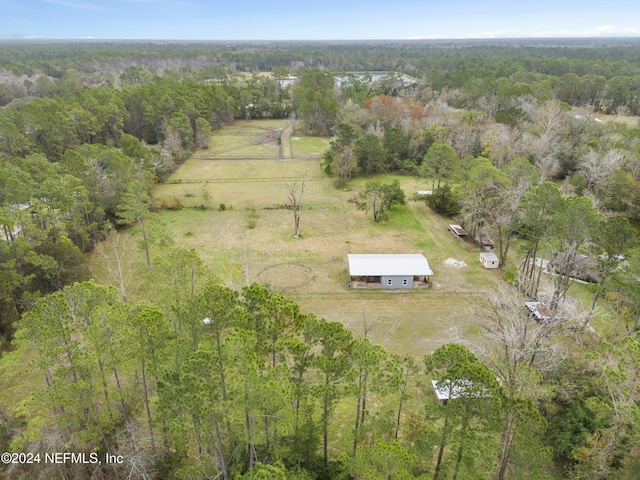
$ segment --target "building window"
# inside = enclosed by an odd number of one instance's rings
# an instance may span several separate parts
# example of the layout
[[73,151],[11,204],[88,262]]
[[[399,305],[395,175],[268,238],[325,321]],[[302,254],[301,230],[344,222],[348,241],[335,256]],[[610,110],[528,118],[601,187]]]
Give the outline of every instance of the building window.
[[408,281],[407,279],[403,279],[403,285],[406,286],[408,285]]
[[390,286],[392,285],[392,279],[388,279],[387,281],[387,285]]

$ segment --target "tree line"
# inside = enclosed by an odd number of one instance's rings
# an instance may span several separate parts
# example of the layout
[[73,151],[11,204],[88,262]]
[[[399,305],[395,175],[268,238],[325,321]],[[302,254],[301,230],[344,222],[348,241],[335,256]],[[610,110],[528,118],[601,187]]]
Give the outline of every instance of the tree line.
[[5,80],[0,88],[0,105],[8,104],[13,99],[31,95],[50,82],[64,89],[78,82],[93,87],[108,84],[117,87],[128,78],[142,78],[155,75],[189,78],[199,81],[210,79],[218,80],[237,73],[317,68],[337,72],[382,70],[407,73],[431,86],[434,91],[463,90],[468,101],[475,101],[490,90],[503,91],[522,83],[544,98],[558,98],[572,105],[588,106],[610,113],[622,110],[637,116],[639,79],[637,72],[638,44],[632,39],[592,40],[571,40],[548,42],[541,40],[536,43],[500,41],[472,42],[380,42],[372,46],[355,43],[346,45],[318,43],[297,44],[293,41],[277,45],[254,43],[222,44],[211,42],[185,44],[139,43],[5,43],[0,46],[0,66],[5,72]]
[[[510,102],[521,107],[511,107],[508,120],[495,110],[495,98],[485,98],[489,111],[453,109],[441,96],[422,101],[410,98],[379,95],[365,100],[360,108],[348,100],[335,118],[335,135],[323,157],[324,171],[334,175],[336,186],[341,187],[356,175],[367,176],[390,172],[418,175],[431,180],[430,189],[450,189],[464,183],[473,159],[486,158],[492,166],[504,172],[510,162],[520,163],[524,169],[528,163],[533,169],[527,177],[533,185],[549,180],[565,182],[564,190],[581,196],[588,195],[605,209],[632,218],[639,218],[638,189],[640,154],[638,147],[639,129],[614,122],[601,122],[592,117],[572,113],[568,105],[558,100],[540,100],[528,93],[514,92]],[[439,209],[453,216],[459,212],[460,204],[455,192]],[[443,191],[431,198],[432,202],[443,202]],[[519,172],[511,172],[514,178]]]

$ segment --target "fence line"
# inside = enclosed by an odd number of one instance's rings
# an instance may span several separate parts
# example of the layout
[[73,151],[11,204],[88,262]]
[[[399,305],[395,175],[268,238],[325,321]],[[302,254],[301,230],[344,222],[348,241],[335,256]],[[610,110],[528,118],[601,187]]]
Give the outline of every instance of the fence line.
[[221,157],[193,156],[190,158],[194,160],[213,161],[219,161],[223,160],[227,161],[232,160],[238,161],[257,160],[283,160],[290,161],[288,160],[307,161],[319,161],[321,157],[302,157],[280,158],[277,156],[265,156],[243,157]]
[[[220,183],[235,183],[242,182],[265,183],[283,183],[283,177],[239,177],[237,178],[226,178],[196,179],[188,179],[168,180],[161,183],[166,185],[185,184],[197,184]],[[306,178],[312,181],[323,180],[322,176],[307,177],[303,176],[291,177],[293,179],[299,179],[301,180]]]
[[330,292],[301,292],[289,291],[289,293],[301,296],[308,296],[319,297],[323,296],[332,297],[339,296],[343,297],[348,296],[353,296],[356,291],[359,293],[372,294],[381,292],[388,295],[420,295],[422,299],[433,298],[442,298],[454,296],[460,297],[461,296],[471,298],[484,298],[492,292],[486,291],[474,291],[470,292],[462,291],[435,291],[431,288],[409,289],[405,290],[387,289],[376,288],[372,289],[360,288],[362,289],[350,289],[346,291]]

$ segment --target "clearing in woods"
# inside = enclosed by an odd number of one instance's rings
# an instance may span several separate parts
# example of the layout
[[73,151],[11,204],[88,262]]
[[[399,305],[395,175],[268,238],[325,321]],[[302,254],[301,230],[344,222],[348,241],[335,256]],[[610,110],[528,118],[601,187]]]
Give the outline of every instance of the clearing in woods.
[[[167,228],[179,244],[194,248],[222,279],[237,289],[252,281],[268,284],[300,304],[301,308],[328,320],[341,322],[361,337],[369,327],[368,338],[395,353],[421,356],[448,342],[471,340],[477,331],[475,324],[481,314],[486,296],[492,291],[500,273],[483,269],[478,262],[478,249],[470,243],[463,243],[447,231],[447,222],[432,213],[423,203],[413,200],[413,192],[424,188],[424,181],[413,177],[383,176],[376,179],[386,182],[398,178],[407,196],[408,204],[391,210],[387,223],[375,224],[370,215],[358,210],[351,201],[367,179],[356,179],[344,190],[337,190],[321,170],[319,159],[330,139],[301,137],[287,133],[288,121],[264,121],[239,121],[214,133],[209,149],[195,154],[164,184],[157,187],[156,198],[177,197],[184,207],[200,207],[210,195],[209,208],[185,208],[161,213]],[[351,290],[348,285],[347,253],[424,253],[435,275],[432,288],[416,291]],[[286,209],[287,198],[283,179],[308,178],[303,200],[300,229],[302,238],[294,239],[293,213]],[[286,158],[290,151],[296,157]]]

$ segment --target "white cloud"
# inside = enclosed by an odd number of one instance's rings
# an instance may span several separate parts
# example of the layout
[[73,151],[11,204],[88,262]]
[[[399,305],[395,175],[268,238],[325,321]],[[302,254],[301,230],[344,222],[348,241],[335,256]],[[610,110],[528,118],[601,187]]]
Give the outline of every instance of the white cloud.
[[458,34],[448,35],[415,36],[409,37],[409,40],[427,40],[450,39],[482,39],[505,38],[515,38],[524,36],[520,32],[512,30],[502,30],[498,31],[486,32],[460,35]]
[[149,5],[154,4],[174,6],[194,6],[192,3],[179,0],[119,0],[120,2],[125,3],[142,4]]
[[523,36],[520,32],[512,30],[500,30],[502,31],[484,32],[477,34],[468,34],[459,38],[478,38],[482,39],[503,38],[511,38]]
[[515,30],[502,30],[476,33],[443,35],[424,35],[412,36],[407,39],[411,40],[431,40],[454,39],[481,39],[514,38],[554,38],[563,37],[567,38],[584,37],[636,37],[640,36],[640,28],[617,27],[611,26],[602,26],[592,29],[588,29],[580,31],[570,30],[565,30],[551,31],[532,33],[525,33]]
[[640,29],[638,28],[607,26],[609,25],[581,31],[564,30],[560,31],[539,32],[533,35],[535,37],[593,37],[640,36]]

